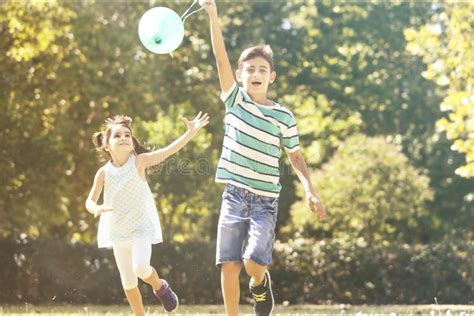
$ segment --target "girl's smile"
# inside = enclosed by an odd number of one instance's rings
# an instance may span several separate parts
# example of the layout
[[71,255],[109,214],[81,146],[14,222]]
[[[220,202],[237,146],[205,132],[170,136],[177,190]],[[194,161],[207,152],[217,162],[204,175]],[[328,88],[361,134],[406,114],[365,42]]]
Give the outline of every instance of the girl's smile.
[[111,156],[113,162],[117,165],[121,165],[127,161],[130,155],[134,150],[132,138],[132,134],[130,129],[122,125],[114,125],[111,130],[111,135],[108,141],[107,149]]

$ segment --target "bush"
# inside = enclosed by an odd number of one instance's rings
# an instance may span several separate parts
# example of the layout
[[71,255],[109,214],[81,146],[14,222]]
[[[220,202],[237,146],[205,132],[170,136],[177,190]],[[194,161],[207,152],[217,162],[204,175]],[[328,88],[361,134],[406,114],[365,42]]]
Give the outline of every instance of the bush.
[[[392,304],[433,304],[435,296],[441,304],[474,304],[474,270],[473,263],[474,243],[471,235],[464,239],[447,237],[435,244],[410,246],[402,243],[369,243],[363,238],[342,240],[338,239],[319,241],[311,239],[294,239],[285,243],[277,242],[271,267],[276,303],[287,301],[293,304],[309,303]],[[40,304],[58,302],[78,304],[111,304],[124,303],[125,299],[111,250],[99,250],[95,245],[77,244],[73,245],[57,240],[25,240],[0,240],[0,303],[30,302]],[[163,244],[154,246],[152,264],[162,277],[170,281],[183,304],[223,304],[220,289],[219,271],[214,265],[214,243],[189,242],[185,244]],[[149,286],[140,283],[145,303],[156,303]],[[241,276],[242,302],[248,297],[248,277]]]
[[[0,262],[2,268],[0,274],[0,302],[23,302],[42,303],[54,301],[71,303],[112,304],[124,302],[124,295],[112,250],[98,249],[96,245],[90,245],[78,243],[72,245],[63,241],[47,239],[43,240],[30,240],[24,239],[19,241],[5,240],[0,240],[0,247],[1,251]],[[180,300],[183,304],[204,303],[214,303],[214,297],[220,298],[220,289],[219,272],[214,263],[214,244],[190,242],[185,244],[162,244],[154,246],[152,260],[152,265],[157,268],[159,275],[169,281],[180,296]],[[151,294],[150,287],[140,282],[145,303],[150,300],[156,303]]]
[[[329,216],[324,222],[320,222],[316,216],[309,216],[308,210],[304,200],[294,204],[291,210],[292,224],[282,231],[299,232],[304,237],[309,237],[319,233],[326,237],[347,238],[355,238],[362,237],[367,240],[381,241],[394,239],[406,242],[417,241],[417,232],[421,233],[424,221],[428,215],[425,205],[432,197],[432,193],[429,187],[429,179],[409,163],[407,159],[395,145],[389,143],[380,137],[370,138],[363,135],[357,135],[349,138],[341,146],[330,161],[323,165],[322,170],[313,174],[313,181],[320,197],[326,206]],[[299,195],[302,199],[304,194],[300,187]]]
[[461,240],[446,237],[438,243],[410,245],[401,243],[369,243],[361,237],[357,239],[340,240],[340,239],[316,241],[312,239],[295,239],[288,242],[276,244],[276,259],[272,270],[277,290],[276,300],[287,300],[292,303],[330,303],[334,302],[356,304],[433,304],[436,298],[440,304],[469,304],[474,302],[474,268],[472,264],[474,249],[472,238]]

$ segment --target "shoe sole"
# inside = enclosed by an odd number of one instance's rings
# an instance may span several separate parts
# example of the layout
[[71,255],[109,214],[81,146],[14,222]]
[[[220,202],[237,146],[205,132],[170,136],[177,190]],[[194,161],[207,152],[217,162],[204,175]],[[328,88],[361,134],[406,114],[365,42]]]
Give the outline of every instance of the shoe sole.
[[175,308],[169,311],[164,310],[168,313],[169,313],[173,312],[177,310],[179,306],[179,299],[175,293],[173,292],[174,295],[176,299],[177,303],[177,304]]

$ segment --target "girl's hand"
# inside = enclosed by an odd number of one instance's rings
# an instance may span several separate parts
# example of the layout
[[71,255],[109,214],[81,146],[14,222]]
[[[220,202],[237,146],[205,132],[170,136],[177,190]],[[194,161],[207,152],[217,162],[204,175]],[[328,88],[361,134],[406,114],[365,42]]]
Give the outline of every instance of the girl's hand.
[[209,117],[207,113],[206,112],[203,116],[201,110],[196,117],[191,121],[187,120],[186,118],[182,118],[183,122],[187,125],[188,130],[193,133],[199,132],[198,131],[209,123]]
[[94,214],[94,216],[95,218],[101,215],[102,213],[112,211],[113,209],[114,208],[107,206],[101,205],[99,206],[98,206]]
[[199,0],[199,4],[205,9],[208,14],[218,13],[217,12],[217,10],[215,0]]

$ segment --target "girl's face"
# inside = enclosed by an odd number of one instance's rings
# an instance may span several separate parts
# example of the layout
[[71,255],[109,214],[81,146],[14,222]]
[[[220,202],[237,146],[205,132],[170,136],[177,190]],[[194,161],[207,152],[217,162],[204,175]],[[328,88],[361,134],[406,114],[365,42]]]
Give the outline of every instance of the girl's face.
[[126,127],[122,125],[114,125],[111,129],[111,134],[107,144],[106,148],[111,154],[116,155],[130,154],[134,150],[131,131]]

